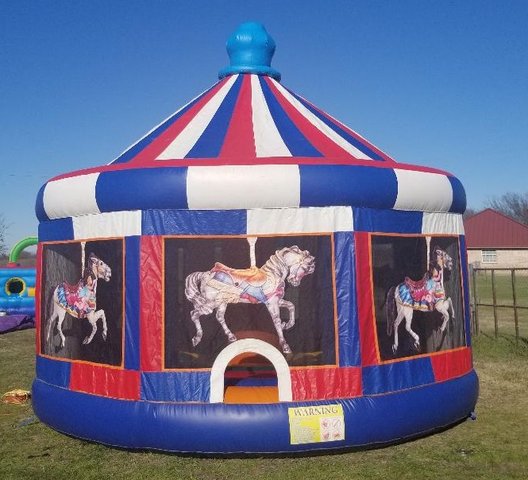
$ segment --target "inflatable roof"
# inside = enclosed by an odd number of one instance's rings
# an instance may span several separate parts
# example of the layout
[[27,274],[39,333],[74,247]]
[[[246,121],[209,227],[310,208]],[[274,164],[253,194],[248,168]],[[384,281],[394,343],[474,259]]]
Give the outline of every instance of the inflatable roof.
[[[269,66],[275,44],[260,25],[249,23],[231,37],[228,44],[232,65],[220,72],[220,81],[188,103],[127,149],[108,165],[58,176],[44,185],[37,198],[37,215],[40,220],[140,208],[211,209],[219,208],[302,207],[336,205],[348,205],[385,209],[462,213],[466,206],[465,192],[459,180],[452,175],[436,169],[400,164],[355,132],[280,83],[280,74]],[[262,185],[272,185],[275,194],[271,197]],[[65,192],[69,201],[65,203]]]

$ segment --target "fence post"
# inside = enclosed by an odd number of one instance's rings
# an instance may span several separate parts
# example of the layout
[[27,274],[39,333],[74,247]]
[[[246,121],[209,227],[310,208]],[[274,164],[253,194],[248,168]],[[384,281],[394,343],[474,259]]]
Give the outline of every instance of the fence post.
[[511,271],[512,287],[513,301],[514,313],[515,331],[516,345],[518,345],[519,341],[519,329],[518,312],[517,305],[516,282],[516,274],[515,276],[516,269],[512,269]]
[[495,280],[495,271],[493,268],[491,271],[492,275],[491,276],[492,284],[493,306],[494,320],[495,334],[495,338],[498,338],[498,326],[497,305],[496,291]]

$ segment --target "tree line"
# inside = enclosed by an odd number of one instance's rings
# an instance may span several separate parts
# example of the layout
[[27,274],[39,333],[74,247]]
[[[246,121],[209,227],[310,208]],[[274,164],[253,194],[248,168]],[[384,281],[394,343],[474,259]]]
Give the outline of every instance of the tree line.
[[0,257],[1,257],[7,254],[7,246],[6,241],[7,229],[7,225],[4,216],[0,212]]
[[[528,192],[524,193],[519,193],[509,192],[487,201],[486,204],[486,208],[490,208],[499,212],[523,224],[528,225]],[[464,214],[464,218],[469,218],[480,211],[469,207]]]

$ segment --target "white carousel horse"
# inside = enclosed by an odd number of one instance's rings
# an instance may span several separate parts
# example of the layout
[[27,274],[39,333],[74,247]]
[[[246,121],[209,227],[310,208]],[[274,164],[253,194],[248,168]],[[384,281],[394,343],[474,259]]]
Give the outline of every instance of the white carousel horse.
[[443,321],[439,331],[443,333],[451,316],[454,320],[455,314],[452,299],[446,296],[444,285],[444,270],[452,271],[453,265],[452,258],[442,249],[436,247],[432,250],[434,259],[430,265],[430,270],[426,272],[421,280],[414,281],[406,277],[404,282],[390,289],[386,299],[386,311],[387,333],[390,337],[394,332],[394,338],[392,349],[394,355],[398,348],[398,329],[401,322],[405,317],[405,328],[414,340],[414,348],[420,351],[420,338],[411,328],[414,310],[418,310],[429,313],[435,311],[441,313]]
[[98,278],[109,282],[111,277],[111,268],[91,252],[89,257],[84,277],[79,280],[77,284],[73,285],[64,282],[56,286],[53,293],[53,311],[48,320],[47,341],[49,342],[51,333],[53,329],[54,320],[57,319],[57,329],[61,340],[60,348],[63,348],[65,344],[65,338],[62,327],[67,312],[73,317],[80,319],[86,318],[92,327],[90,335],[84,338],[82,344],[89,344],[92,340],[97,330],[97,321],[101,319],[103,328],[102,337],[106,341],[107,333],[107,324],[104,310],[96,310],[96,295]]
[[[270,314],[277,333],[282,351],[287,354],[292,352],[284,337],[283,330],[287,330],[293,327],[295,323],[295,307],[293,303],[283,299],[285,292],[285,281],[294,286],[299,286],[303,277],[313,273],[315,268],[315,260],[308,250],[302,251],[296,246],[291,246],[276,251],[261,268],[255,266],[247,269],[234,269],[217,262],[211,270],[204,272],[193,272],[187,276],[185,286],[185,295],[194,307],[191,313],[191,320],[195,323],[196,333],[191,342],[195,348],[201,341],[203,334],[200,317],[211,313],[216,310],[216,317],[230,342],[236,341],[236,337],[226,325],[225,314],[228,304],[233,303],[260,303],[265,304]],[[289,321],[282,323],[280,316],[280,307],[288,308],[289,312]]]

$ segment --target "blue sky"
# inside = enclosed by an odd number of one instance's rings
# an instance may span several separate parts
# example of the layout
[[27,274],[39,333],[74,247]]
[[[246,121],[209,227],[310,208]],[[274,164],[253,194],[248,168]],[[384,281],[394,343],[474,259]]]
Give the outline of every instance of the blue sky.
[[8,246],[38,231],[33,207],[38,187],[57,174],[107,163],[151,128],[216,81],[218,70],[229,64],[224,42],[240,22],[251,20],[262,22],[278,44],[272,66],[282,73],[282,83],[354,129],[398,161],[436,167],[454,173],[465,185],[469,207],[480,209],[488,199],[509,192],[527,192],[528,147],[528,0],[376,0],[294,1],[182,0],[0,0],[0,210],[9,226]]

